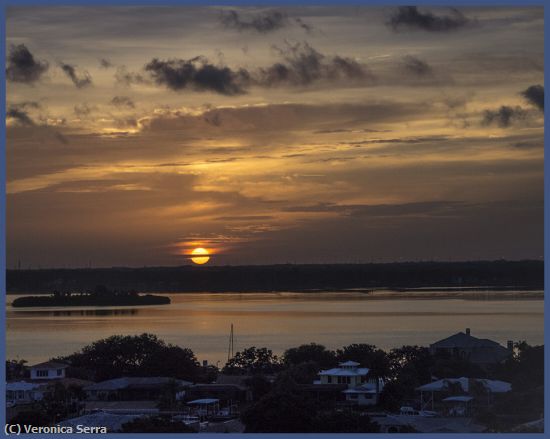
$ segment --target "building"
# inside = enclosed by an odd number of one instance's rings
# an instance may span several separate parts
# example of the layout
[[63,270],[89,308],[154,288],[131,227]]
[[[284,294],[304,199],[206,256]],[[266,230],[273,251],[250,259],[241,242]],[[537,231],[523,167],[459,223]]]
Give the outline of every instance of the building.
[[248,375],[233,375],[219,374],[214,383],[205,383],[195,384],[189,387],[186,392],[186,399],[190,400],[210,398],[216,398],[225,403],[230,404],[240,402],[248,402],[252,401],[252,392],[247,382],[253,377]]
[[193,383],[168,377],[122,377],[93,384],[84,388],[88,400],[95,401],[145,401],[158,400],[165,391],[168,386],[176,385],[179,397],[183,397],[183,391]]
[[69,365],[57,362],[49,361],[34,365],[30,367],[30,374],[31,380],[42,380],[65,379],[65,372],[68,366]]
[[335,384],[347,386],[340,392],[344,394],[346,401],[353,404],[360,405],[374,405],[378,402],[379,394],[383,389],[384,383],[382,379],[378,379],[378,386],[375,378],[369,368],[361,368],[359,363],[352,361],[347,361],[339,364],[340,367],[327,370],[322,370],[319,374],[320,379],[314,382],[315,385],[324,386],[332,386]]
[[492,405],[497,396],[511,391],[511,384],[503,381],[477,378],[471,378],[462,377],[458,378],[450,378],[442,379],[417,387],[416,390],[420,392],[420,400],[421,410],[431,410],[438,409],[451,416],[466,416],[470,415],[473,407],[488,407]]
[[44,395],[44,384],[21,381],[16,382],[10,382],[6,384],[6,401],[8,405],[14,405],[27,404],[32,402],[41,400]]
[[466,328],[465,332],[460,332],[451,336],[431,344],[429,348],[432,355],[446,355],[467,360],[482,367],[502,362],[513,354],[513,341],[508,341],[507,348],[492,340],[478,338],[471,335],[470,328]]

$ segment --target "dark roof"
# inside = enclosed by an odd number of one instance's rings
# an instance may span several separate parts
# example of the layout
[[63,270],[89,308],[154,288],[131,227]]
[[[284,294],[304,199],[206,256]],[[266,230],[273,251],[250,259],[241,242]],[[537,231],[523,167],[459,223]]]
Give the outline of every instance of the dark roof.
[[38,368],[57,369],[61,369],[69,367],[68,366],[68,365],[63,363],[50,361],[45,362],[30,366],[31,369]]
[[486,339],[481,339],[467,334],[463,332],[460,332],[444,339],[438,341],[430,345],[430,347],[435,348],[451,348],[456,347],[463,348],[486,347],[497,348],[499,347],[506,350],[506,348],[502,346],[498,343],[492,340]]
[[87,391],[110,391],[129,389],[140,389],[161,387],[169,383],[174,381],[181,386],[190,386],[192,383],[185,381],[167,377],[121,377],[123,378],[118,378],[96,383],[84,388]]

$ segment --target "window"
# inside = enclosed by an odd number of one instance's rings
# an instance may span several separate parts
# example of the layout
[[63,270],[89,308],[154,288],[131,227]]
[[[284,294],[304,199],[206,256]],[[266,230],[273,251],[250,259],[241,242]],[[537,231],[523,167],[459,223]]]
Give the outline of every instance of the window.
[[57,369],[57,376],[62,376],[62,369]]
[[331,384],[332,382],[332,377],[330,376],[328,376],[328,383]]
[[36,376],[39,377],[48,377],[48,370],[37,370],[36,372]]

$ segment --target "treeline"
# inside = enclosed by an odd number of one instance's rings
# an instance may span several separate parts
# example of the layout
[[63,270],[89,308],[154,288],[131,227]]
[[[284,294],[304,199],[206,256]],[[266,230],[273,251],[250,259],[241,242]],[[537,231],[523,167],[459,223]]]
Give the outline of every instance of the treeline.
[[133,290],[153,292],[171,292],[290,291],[351,289],[442,287],[484,287],[530,289],[542,289],[544,285],[544,261],[500,261],[451,262],[424,262],[353,264],[337,264],[245,266],[200,266],[126,268],[7,270],[6,277],[7,292],[11,293],[26,292],[49,292],[57,290],[85,291],[101,284],[111,289]]

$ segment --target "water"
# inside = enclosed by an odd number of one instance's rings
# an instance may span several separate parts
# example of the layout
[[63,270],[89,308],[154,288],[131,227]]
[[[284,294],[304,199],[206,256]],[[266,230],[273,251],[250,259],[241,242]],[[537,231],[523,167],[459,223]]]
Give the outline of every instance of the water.
[[531,344],[543,344],[543,300],[530,298],[524,293],[516,292],[509,294],[513,297],[503,300],[494,298],[498,293],[481,292],[445,298],[447,293],[434,291],[422,294],[423,299],[403,297],[408,293],[378,293],[375,298],[359,293],[278,293],[214,294],[210,293],[166,294],[173,300],[170,305],[143,307],[93,308],[39,308],[13,309],[9,304],[17,295],[7,297],[7,359],[25,359],[31,364],[74,352],[91,342],[115,334],[129,335],[146,332],[153,333],[168,342],[193,349],[198,359],[223,365],[227,357],[228,338],[231,322],[235,327],[235,351],[251,346],[271,348],[278,355],[288,348],[315,341],[333,349],[352,343],[369,343],[387,349],[407,344],[426,345],[469,327],[474,336],[493,339],[505,345],[507,340],[525,340]]

